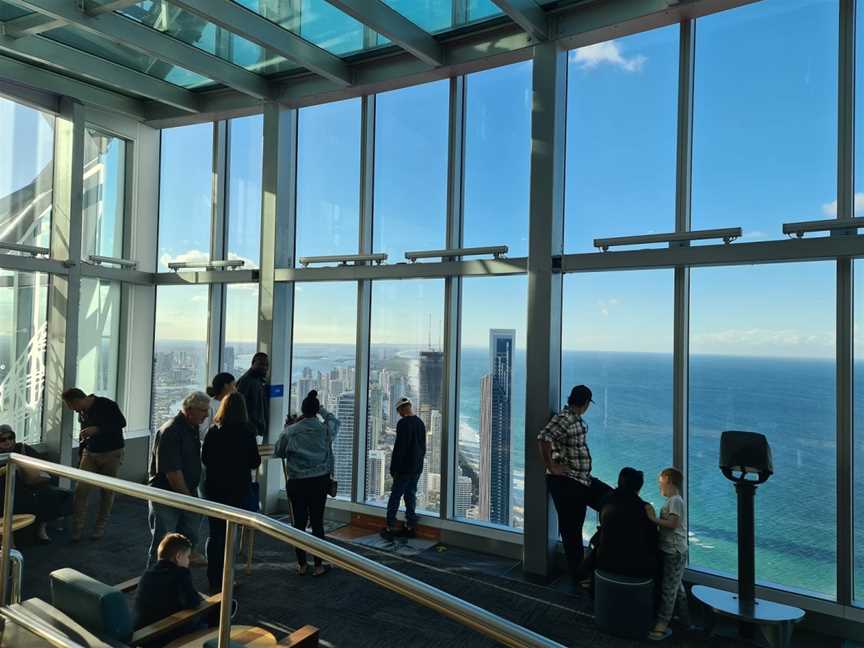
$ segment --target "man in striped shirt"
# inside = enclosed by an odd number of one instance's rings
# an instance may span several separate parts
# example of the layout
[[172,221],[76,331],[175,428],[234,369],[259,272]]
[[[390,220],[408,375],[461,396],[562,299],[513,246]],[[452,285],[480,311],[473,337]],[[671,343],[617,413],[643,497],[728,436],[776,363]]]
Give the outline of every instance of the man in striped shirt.
[[546,480],[558,514],[559,528],[571,576],[577,580],[584,553],[582,528],[588,506],[599,512],[606,497],[613,490],[610,486],[591,476],[591,456],[587,444],[587,426],[582,417],[593,402],[591,390],[584,385],[578,385],[571,390],[567,406],[550,420],[538,435],[539,448],[546,468]]

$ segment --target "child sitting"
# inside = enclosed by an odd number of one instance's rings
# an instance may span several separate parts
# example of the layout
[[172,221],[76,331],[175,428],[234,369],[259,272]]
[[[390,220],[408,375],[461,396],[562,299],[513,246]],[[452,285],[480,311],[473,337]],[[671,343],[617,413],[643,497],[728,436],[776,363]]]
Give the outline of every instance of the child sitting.
[[[178,533],[168,533],[159,543],[157,555],[158,561],[147,570],[140,578],[134,607],[135,627],[140,628],[165,618],[179,611],[198,607],[204,599],[193,585],[189,568],[189,564],[192,547],[190,540]],[[172,639],[207,625],[201,621],[194,621],[191,627],[185,627],[172,634]],[[165,643],[171,640],[165,637]]]
[[[661,510],[659,519],[655,515],[652,520],[659,526],[659,546],[662,558],[663,568],[660,602],[655,626],[648,636],[653,640],[663,640],[672,633],[668,627],[677,603],[679,611],[679,617],[685,624],[689,624],[687,608],[687,595],[682,583],[682,579],[688,556],[687,532],[684,501],[681,495],[683,488],[683,474],[675,468],[667,468],[660,472],[658,479],[660,494],[667,498]],[[653,509],[648,515],[653,516]]]

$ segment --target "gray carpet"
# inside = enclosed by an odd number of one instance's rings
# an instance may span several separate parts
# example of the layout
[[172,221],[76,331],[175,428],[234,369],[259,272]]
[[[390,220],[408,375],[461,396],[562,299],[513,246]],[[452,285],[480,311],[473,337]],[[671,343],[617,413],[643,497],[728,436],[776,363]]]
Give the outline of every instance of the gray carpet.
[[[322,645],[335,648],[397,647],[492,646],[496,644],[456,622],[349,573],[336,569],[321,578],[295,575],[294,553],[291,547],[261,536],[256,539],[252,576],[240,575],[239,612],[235,622],[270,628],[279,637],[289,629],[311,623],[321,629]],[[589,599],[524,581],[514,561],[450,547],[436,546],[411,556],[400,556],[384,549],[349,543],[348,548],[569,646],[608,646],[613,648],[652,645],[648,642],[633,642],[604,635],[594,627]],[[63,566],[72,567],[110,584],[139,575],[144,568],[149,537],[145,504],[119,497],[106,536],[99,542],[85,540],[76,546],[69,543],[65,533],[59,533],[51,546],[28,546],[18,541],[25,558],[24,596],[49,599],[48,572]],[[707,642],[700,633],[679,631],[662,645],[730,647],[741,644],[717,637]],[[795,640],[795,646],[840,646],[840,642],[799,632]],[[206,584],[204,569],[195,569],[193,575],[203,590]]]

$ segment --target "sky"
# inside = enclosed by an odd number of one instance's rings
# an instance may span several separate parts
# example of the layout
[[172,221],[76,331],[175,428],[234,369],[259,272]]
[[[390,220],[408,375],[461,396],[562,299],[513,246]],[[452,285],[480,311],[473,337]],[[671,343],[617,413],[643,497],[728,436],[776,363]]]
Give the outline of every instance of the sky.
[[[838,0],[767,0],[696,20],[692,228],[742,226],[745,240],[781,239],[781,223],[836,215]],[[574,50],[569,53],[565,196],[565,252],[592,252],[595,237],[654,233],[674,230],[678,26],[671,26]],[[819,262],[737,268],[697,269],[692,272],[691,348],[694,352],[802,357],[834,355],[834,264]],[[442,81],[380,94],[377,98],[373,243],[376,251],[388,252],[391,263],[404,261],[404,251],[444,246],[447,181],[448,82]],[[509,245],[511,257],[526,255],[528,230],[531,80],[531,61],[467,76],[465,171],[465,245]],[[360,101],[356,99],[300,110],[297,254],[353,253],[357,251],[360,165]],[[672,347],[672,271],[650,270],[566,276],[564,286],[563,347],[567,349],[662,352]],[[161,175],[159,257],[161,271],[169,260],[190,260],[209,256],[212,182],[212,124],[164,130]],[[245,260],[248,268],[258,265],[262,132],[261,116],[232,120],[230,128],[228,202],[228,256]],[[372,340],[410,343],[440,328],[443,317],[443,280],[380,284],[373,292]],[[490,328],[516,328],[521,347],[527,302],[525,277],[464,280],[462,343],[484,347]],[[0,188],[3,194],[27,183],[50,158],[50,127],[34,112],[0,100]],[[298,340],[353,343],[356,285],[345,286],[298,286],[295,325]],[[206,312],[193,288],[160,290],[159,317],[164,335],[196,340],[206,328]],[[232,288],[226,325],[240,341],[253,340],[256,329],[245,322],[256,313],[257,289],[249,286]],[[855,203],[864,207],[864,188]]]

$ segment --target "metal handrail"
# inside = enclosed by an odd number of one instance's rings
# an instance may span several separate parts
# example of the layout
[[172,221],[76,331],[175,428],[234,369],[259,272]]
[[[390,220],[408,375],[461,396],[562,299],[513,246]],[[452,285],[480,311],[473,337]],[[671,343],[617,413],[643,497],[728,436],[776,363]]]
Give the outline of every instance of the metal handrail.
[[[547,648],[564,648],[560,644],[474,605],[397,571],[264,515],[161,489],[77,469],[19,454],[13,453],[8,455],[5,501],[7,511],[12,510],[16,466],[24,466],[133,497],[225,520],[227,524],[226,537],[230,538],[235,525],[245,526],[318,556],[342,568],[438,612],[502,644],[516,648],[540,647]],[[12,515],[5,515],[3,519],[4,528],[2,557],[0,561],[0,603],[5,602],[6,577],[8,570]],[[233,584],[232,572],[234,553],[230,542],[226,542],[222,600],[231,601]],[[230,629],[229,606],[223,604],[220,619],[219,648],[227,648]]]
[[[59,648],[85,648],[80,644],[70,639],[61,632],[34,614],[20,607],[12,607],[2,606],[0,610],[0,614],[7,623],[11,622],[27,630],[36,636]],[[6,630],[0,630],[0,639],[2,634]]]

